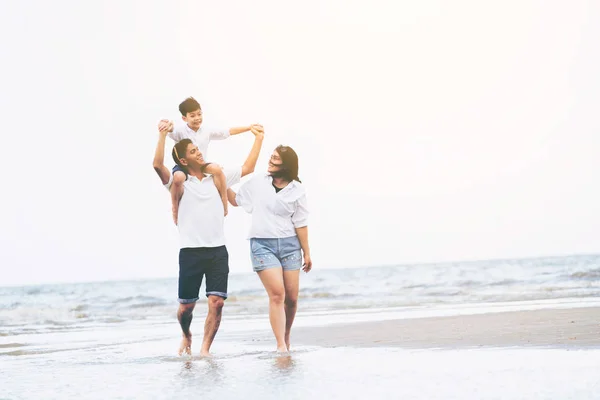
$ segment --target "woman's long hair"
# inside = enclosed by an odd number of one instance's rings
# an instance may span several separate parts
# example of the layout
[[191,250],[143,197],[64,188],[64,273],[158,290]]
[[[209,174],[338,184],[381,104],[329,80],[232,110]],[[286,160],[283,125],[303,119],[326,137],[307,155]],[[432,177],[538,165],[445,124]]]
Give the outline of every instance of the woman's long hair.
[[279,155],[282,161],[281,170],[275,173],[270,175],[280,177],[289,182],[294,180],[302,183],[298,176],[299,166],[298,157],[296,152],[289,146],[279,145],[275,150]]

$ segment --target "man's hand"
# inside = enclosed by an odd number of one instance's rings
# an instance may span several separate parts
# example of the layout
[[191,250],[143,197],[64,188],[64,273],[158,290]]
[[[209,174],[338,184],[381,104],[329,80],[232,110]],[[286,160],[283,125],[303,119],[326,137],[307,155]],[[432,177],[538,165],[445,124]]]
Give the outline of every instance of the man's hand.
[[312,261],[310,255],[311,254],[304,254],[304,261],[302,269],[305,273],[308,273],[312,268]]

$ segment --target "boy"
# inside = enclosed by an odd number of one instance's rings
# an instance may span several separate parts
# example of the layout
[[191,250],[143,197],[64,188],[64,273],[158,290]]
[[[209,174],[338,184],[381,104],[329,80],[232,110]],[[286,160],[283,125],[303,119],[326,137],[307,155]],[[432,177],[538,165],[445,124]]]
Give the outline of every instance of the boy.
[[[169,126],[169,137],[175,141],[176,143],[184,139],[189,139],[197,146],[203,157],[206,161],[209,142],[212,140],[222,140],[234,135],[250,131],[253,125],[244,127],[236,127],[225,130],[208,130],[201,126],[203,119],[203,113],[200,105],[193,97],[189,97],[182,102],[179,106],[179,110],[182,115],[182,119],[186,124],[173,129],[173,123],[163,119],[159,124],[159,129]],[[174,160],[176,164],[172,171],[173,175],[173,183],[170,190],[171,194],[173,218],[176,225],[177,220],[179,201],[183,193],[183,183],[187,178],[187,172],[182,169],[178,164],[177,160]],[[223,205],[224,215],[227,215],[228,211],[227,190],[225,176],[222,169],[219,165],[211,163],[205,163],[203,172],[212,175]],[[173,153],[174,158],[179,156]]]

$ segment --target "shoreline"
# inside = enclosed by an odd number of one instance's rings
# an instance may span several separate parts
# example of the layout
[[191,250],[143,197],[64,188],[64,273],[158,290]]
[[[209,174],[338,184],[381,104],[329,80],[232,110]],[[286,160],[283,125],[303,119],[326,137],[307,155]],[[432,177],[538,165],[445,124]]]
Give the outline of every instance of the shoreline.
[[325,347],[397,347],[415,349],[424,349],[439,348],[448,349],[490,347],[556,347],[573,349],[590,348],[600,348],[600,306],[575,308],[493,312],[493,313],[439,317],[431,317],[365,322],[342,323],[326,326],[294,328],[292,332],[292,343]]

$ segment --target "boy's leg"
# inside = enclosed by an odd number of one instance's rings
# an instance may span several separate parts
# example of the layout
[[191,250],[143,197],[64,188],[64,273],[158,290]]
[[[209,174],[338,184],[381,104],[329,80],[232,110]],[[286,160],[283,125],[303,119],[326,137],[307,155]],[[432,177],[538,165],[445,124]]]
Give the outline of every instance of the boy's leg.
[[219,165],[212,163],[207,163],[204,167],[204,172],[213,176],[213,179],[218,191],[222,201],[224,210],[225,217],[228,213],[228,208],[227,189],[226,178],[224,173],[222,169]]
[[173,181],[170,189],[172,205],[172,212],[173,220],[176,225],[178,224],[178,212],[179,202],[183,194],[184,189],[183,184],[187,178],[187,175],[177,165],[173,169]]

